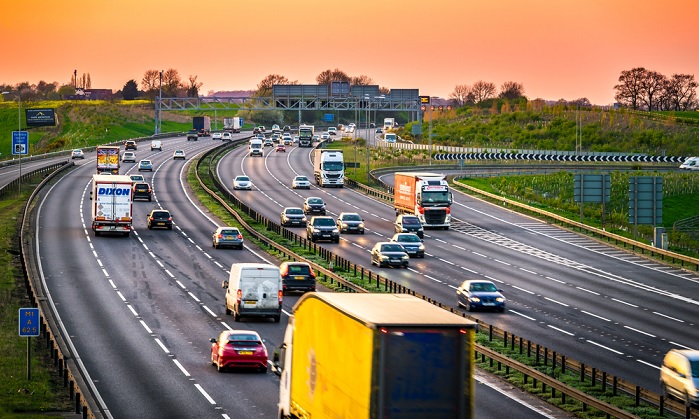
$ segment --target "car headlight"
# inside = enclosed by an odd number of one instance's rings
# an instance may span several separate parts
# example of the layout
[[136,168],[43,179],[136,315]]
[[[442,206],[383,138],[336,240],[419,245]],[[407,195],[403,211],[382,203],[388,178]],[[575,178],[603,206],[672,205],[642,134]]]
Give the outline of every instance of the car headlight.
[[421,251],[424,251],[425,250],[425,246],[421,244],[419,247],[420,252]]
[[344,223],[342,223],[342,228],[348,228],[348,224]]
[[409,258],[409,256],[408,255],[404,255],[400,258],[403,260],[408,260]]
[[339,233],[339,230],[336,228],[332,230],[332,233]]
[[477,303],[481,301],[479,297],[473,296],[469,298],[469,301]]
[[389,259],[389,256],[383,255],[379,255],[380,260],[384,261]]
[[497,302],[501,303],[505,302],[505,298],[503,297],[497,297],[496,300]]
[[302,219],[303,222],[307,222],[307,218],[304,216]]
[[358,227],[362,229],[364,228],[364,224],[363,223],[359,223],[358,226]]

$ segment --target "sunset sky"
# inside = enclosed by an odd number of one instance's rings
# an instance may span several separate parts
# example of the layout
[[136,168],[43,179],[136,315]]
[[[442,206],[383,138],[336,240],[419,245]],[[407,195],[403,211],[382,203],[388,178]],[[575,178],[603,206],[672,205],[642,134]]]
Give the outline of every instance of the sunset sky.
[[501,84],[507,81],[521,82],[529,99],[571,100],[586,97],[594,104],[606,105],[614,102],[614,87],[621,71],[641,66],[668,76],[677,73],[699,75],[699,0],[669,0],[664,2],[645,0],[444,0],[440,1],[410,0],[248,0],[121,0],[117,1],[73,0],[49,1],[2,0],[3,17],[0,27],[3,56],[0,72],[0,83],[52,81],[68,84],[75,69],[79,75],[90,73],[93,88],[121,89],[130,78],[140,82],[146,70],[177,69],[183,80],[194,74],[202,84],[201,95],[212,91],[253,89],[268,74],[278,74],[303,84],[315,84],[315,77],[324,70],[338,68],[351,76],[368,75],[378,85],[390,88],[419,88],[420,94],[447,98],[457,84],[470,85],[479,80]]

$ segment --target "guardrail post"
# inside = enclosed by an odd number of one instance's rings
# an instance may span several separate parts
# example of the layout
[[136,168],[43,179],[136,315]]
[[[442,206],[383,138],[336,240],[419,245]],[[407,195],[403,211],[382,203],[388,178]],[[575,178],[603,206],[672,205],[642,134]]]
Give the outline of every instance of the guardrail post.
[[661,394],[659,400],[659,412],[660,416],[664,416],[664,395]]
[[594,387],[596,384],[596,368],[593,367],[591,370],[591,374],[592,386]]
[[566,358],[563,354],[561,357],[561,373],[563,373],[564,374],[566,370]]
[[540,344],[537,343],[536,346],[536,365],[539,365],[540,361]]
[[557,361],[556,356],[557,356],[555,351],[553,351],[552,360],[552,375],[554,371],[555,372],[556,365]]
[[640,394],[641,390],[640,386],[637,385],[635,388],[635,405],[637,408],[640,404]]
[[607,382],[607,373],[608,372],[604,371],[602,373],[602,391],[605,392],[606,392]]
[[616,376],[614,376],[613,381],[613,395],[615,396],[617,395],[618,383],[618,377]]
[[531,341],[527,340],[527,357],[531,357]]
[[519,339],[519,353],[522,354],[523,352],[523,339],[521,336]]
[[493,326],[491,325],[489,325],[489,341],[491,341],[492,343],[493,337]]
[[547,366],[548,364],[548,347],[544,347],[544,365]]
[[503,347],[505,347],[506,349],[508,342],[508,332],[506,331],[504,331],[503,342]]
[[75,414],[80,414],[81,412],[80,405],[81,405],[80,401],[81,395],[80,393],[76,391],[75,396]]
[[580,381],[583,382],[584,382],[585,372],[585,364],[583,363],[581,363],[580,372]]

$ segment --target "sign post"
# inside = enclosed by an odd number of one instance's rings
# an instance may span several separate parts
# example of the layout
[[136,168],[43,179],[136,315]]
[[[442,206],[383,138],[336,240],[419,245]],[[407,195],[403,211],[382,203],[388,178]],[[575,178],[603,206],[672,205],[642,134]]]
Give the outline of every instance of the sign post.
[[18,163],[19,169],[18,185],[19,193],[21,193],[21,180],[22,176],[21,163],[21,155],[27,155],[29,147],[28,140],[28,131],[12,131],[12,155],[19,155],[19,159]]
[[38,308],[19,308],[19,337],[27,337],[27,380],[31,380],[31,354],[30,337],[38,337],[40,330],[40,314]]

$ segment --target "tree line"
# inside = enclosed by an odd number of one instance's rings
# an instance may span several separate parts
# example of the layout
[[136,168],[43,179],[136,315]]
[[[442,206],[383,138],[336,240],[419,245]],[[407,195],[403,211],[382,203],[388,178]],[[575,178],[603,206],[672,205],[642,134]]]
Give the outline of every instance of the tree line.
[[622,71],[618,79],[619,84],[615,85],[615,98],[620,104],[635,110],[660,111],[684,111],[693,109],[698,105],[696,93],[697,85],[694,75],[684,74],[674,74],[668,77],[658,72],[640,67],[630,69]]

